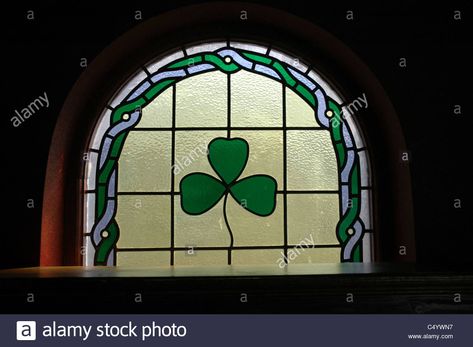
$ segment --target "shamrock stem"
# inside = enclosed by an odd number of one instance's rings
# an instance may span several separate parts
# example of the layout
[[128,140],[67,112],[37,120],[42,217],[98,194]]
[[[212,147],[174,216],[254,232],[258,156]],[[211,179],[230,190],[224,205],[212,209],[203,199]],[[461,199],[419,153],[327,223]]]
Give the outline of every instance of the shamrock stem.
[[223,211],[225,223],[229,232],[230,236],[230,244],[228,252],[228,265],[231,265],[231,254],[233,246],[234,241],[233,234],[228,221],[227,213],[226,212],[227,200],[229,193],[228,195],[228,191],[225,195],[223,207]]

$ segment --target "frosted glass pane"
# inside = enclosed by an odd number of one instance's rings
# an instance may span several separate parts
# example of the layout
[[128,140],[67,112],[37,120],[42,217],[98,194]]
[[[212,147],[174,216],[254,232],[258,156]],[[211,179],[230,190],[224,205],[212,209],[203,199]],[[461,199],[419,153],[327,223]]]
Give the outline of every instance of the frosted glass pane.
[[103,136],[110,126],[110,124],[111,110],[107,109],[101,113],[103,114],[101,115],[97,125],[92,136],[92,138],[90,148],[98,150],[100,147]]
[[322,78],[320,74],[314,70],[311,70],[308,74],[308,76],[320,86],[326,93],[329,96],[333,99],[339,104],[343,104],[343,101],[340,95],[327,83]]
[[339,197],[335,194],[292,194],[287,196],[288,236],[288,240],[289,244],[297,245],[303,240],[313,240],[314,244],[337,244],[339,243],[336,237],[336,227],[339,220]]
[[363,189],[362,191],[361,189],[361,204],[360,217],[365,225],[366,229],[372,229],[371,214],[371,192],[368,190]]
[[94,152],[88,152],[87,155],[88,155],[88,159],[86,163],[86,170],[85,185],[85,189],[88,190],[94,190],[96,187],[96,175],[95,175],[97,163],[98,155],[98,153]]
[[320,127],[315,117],[315,113],[314,109],[309,106],[305,101],[294,92],[288,88],[286,88],[286,125],[289,127]]
[[90,233],[94,224],[95,214],[95,194],[91,193],[86,193],[84,197],[85,210],[84,217],[84,228],[83,228],[85,233]]
[[175,226],[174,230],[175,240],[175,246],[179,247],[200,246],[198,247],[213,246],[228,247],[230,243],[230,237],[224,221],[223,210],[223,199],[211,209],[200,215],[187,215],[182,209],[180,203],[180,196],[175,196]]
[[[299,250],[300,254],[298,255],[290,262],[289,267],[293,264],[302,263],[340,263],[340,248],[316,248],[314,249],[309,249]],[[288,257],[289,259],[289,252]]]
[[210,43],[205,43],[187,47],[186,51],[188,55],[191,55],[203,52],[212,52],[219,49],[227,46],[226,42],[212,42]]
[[359,131],[359,127],[356,121],[354,116],[348,111],[347,112],[347,108],[343,108],[343,113],[345,117],[345,120],[352,133],[354,140],[356,148],[360,148],[364,147],[364,142]]
[[282,87],[280,83],[263,76],[245,71],[239,71],[231,76],[231,122],[232,126],[241,127],[267,127],[282,126]]
[[316,130],[298,131],[287,131],[287,182],[289,190],[338,190],[338,173],[336,157],[333,149],[329,132],[324,130]]
[[308,70],[308,66],[301,61],[300,58],[296,57],[292,57],[280,51],[274,49],[270,49],[269,55],[281,61],[294,68],[299,70],[304,73]]
[[237,265],[248,265],[269,264],[273,264],[277,266],[279,258],[283,258],[283,252],[281,255],[282,250],[274,249],[268,250],[232,250],[232,264]]
[[171,133],[163,131],[157,132],[137,131],[129,133],[122,151],[119,162],[118,191],[122,192],[127,191],[169,191],[171,179]]
[[114,95],[109,103],[109,105],[113,108],[117,107],[118,105],[124,101],[126,96],[140,83],[147,78],[147,74],[142,70],[140,70],[128,80],[118,92]]
[[241,206],[229,195],[227,205],[227,212],[228,220],[234,236],[234,246],[275,246],[284,244],[284,230],[283,213],[284,209],[282,196],[277,195],[276,210],[270,215],[265,217],[257,216],[246,210]]
[[94,257],[95,249],[92,243],[91,238],[87,236],[83,238],[83,245],[85,245],[84,251],[85,252],[81,253],[82,257],[82,265],[85,266],[93,266],[94,264]]
[[251,43],[241,42],[230,42],[230,46],[236,48],[246,50],[252,52],[256,52],[262,54],[266,54],[267,50],[268,50],[267,47]]
[[214,251],[194,250],[194,254],[190,254],[186,251],[175,251],[174,255],[175,265],[218,265],[222,266],[227,264],[227,259],[228,255],[227,251]]
[[218,177],[217,175],[210,165],[208,159],[207,154],[208,144],[214,139],[218,137],[226,137],[226,131],[177,131],[175,137],[175,165],[173,169],[175,176],[175,190],[179,192],[179,183],[185,175],[195,172],[203,172],[213,176]]
[[170,252],[166,251],[143,251],[139,252],[117,252],[117,266],[132,267],[169,266],[170,262]]
[[373,260],[372,257],[372,248],[371,250],[372,244],[372,233],[365,233],[363,237],[362,243],[363,251],[363,262],[370,262]]
[[371,177],[369,171],[369,160],[366,151],[361,151],[357,153],[359,154],[360,171],[361,181],[361,186],[365,187],[370,186],[371,186]]
[[219,71],[200,74],[196,76],[187,78],[176,85],[176,127],[182,127],[222,126],[227,126],[227,75]]
[[152,62],[147,65],[146,64],[146,69],[152,74],[156,72],[162,67],[174,61],[183,57],[184,57],[184,53],[182,51],[178,51],[163,57],[161,57]]
[[237,130],[231,132],[231,137],[235,138],[239,137],[244,139],[248,142],[249,148],[249,156],[247,164],[240,178],[242,178],[256,174],[263,174],[272,176],[277,181],[278,187],[281,191],[283,184],[283,131],[267,131]]
[[119,248],[140,247],[170,247],[170,196],[147,196],[143,195],[125,196],[118,196],[118,204],[116,220],[120,228],[120,238],[117,244]]
[[149,104],[142,109],[142,116],[139,122],[136,126],[136,128],[140,128],[145,127],[151,128],[172,127],[172,87],[169,87]]

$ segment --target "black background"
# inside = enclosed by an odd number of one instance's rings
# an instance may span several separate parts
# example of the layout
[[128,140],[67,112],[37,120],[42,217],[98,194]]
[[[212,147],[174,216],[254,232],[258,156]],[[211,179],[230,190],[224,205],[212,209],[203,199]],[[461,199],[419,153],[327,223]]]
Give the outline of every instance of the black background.
[[[335,35],[359,55],[379,79],[390,97],[400,118],[411,156],[411,172],[413,185],[418,263],[427,265],[446,264],[453,270],[460,264],[473,264],[473,231],[470,182],[472,153],[471,108],[472,92],[471,75],[473,56],[471,27],[473,11],[468,2],[448,1],[435,6],[433,2],[405,1],[364,3],[335,1],[258,1],[306,18]],[[28,4],[18,1],[2,5],[2,88],[3,92],[1,122],[3,183],[0,268],[32,266],[38,265],[41,218],[42,198],[48,151],[57,116],[68,93],[83,70],[79,60],[84,57],[91,62],[108,44],[141,22],[134,19],[135,10],[142,10],[144,20],[176,7],[199,1],[163,1],[103,2],[79,0],[75,1],[44,1]],[[16,129],[10,120],[16,109],[20,110],[46,91],[51,105],[46,109],[42,109]],[[453,10],[462,10],[462,21],[453,21]],[[401,69],[397,63],[401,57],[407,58],[407,68]],[[26,17],[27,10],[34,10],[36,20],[28,21]],[[346,21],[346,10],[354,11],[355,20]],[[462,115],[454,115],[454,104],[462,105]],[[31,197],[35,202],[35,209],[27,209],[27,201]],[[461,199],[462,209],[454,209],[455,198]]]

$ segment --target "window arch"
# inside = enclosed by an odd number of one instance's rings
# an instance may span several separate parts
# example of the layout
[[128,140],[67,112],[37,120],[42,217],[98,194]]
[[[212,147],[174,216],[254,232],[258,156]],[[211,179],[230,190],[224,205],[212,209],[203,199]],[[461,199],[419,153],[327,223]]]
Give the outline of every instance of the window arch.
[[[278,50],[258,44],[229,41],[198,44],[171,53],[145,66],[132,76],[108,104],[99,121],[89,147],[92,151],[86,167],[84,219],[87,249],[86,265],[106,265],[253,264],[278,263],[282,266],[294,260],[300,262],[371,261],[371,191],[367,150],[350,109],[341,107],[345,102],[329,83],[305,63]],[[244,178],[242,183],[236,182],[240,175],[231,175],[233,165]],[[231,179],[220,174],[229,169]]]
[[[337,223],[335,235],[339,246],[338,261],[413,261],[415,256],[410,180],[408,166],[399,164],[399,153],[405,150],[403,135],[393,107],[380,84],[359,58],[338,40],[314,25],[287,13],[263,6],[249,4],[245,7],[252,14],[250,20],[243,22],[239,19],[240,7],[238,3],[217,3],[210,5],[201,4],[163,14],[138,26],[112,44],[90,64],[66,99],[53,135],[46,176],[42,224],[41,265],[86,264],[117,264],[115,247],[129,248],[121,254],[133,255],[134,247],[145,248],[140,245],[122,246],[113,242],[100,262],[95,260],[95,252],[103,238],[113,241],[113,233],[100,231],[95,246],[91,238],[96,221],[96,204],[95,184],[99,186],[99,178],[91,174],[93,170],[100,171],[99,155],[102,138],[113,140],[114,136],[102,136],[118,123],[129,124],[137,117],[141,120],[122,136],[124,146],[119,159],[114,152],[117,163],[116,184],[120,184],[121,171],[126,170],[127,152],[135,133],[145,134],[147,128],[163,128],[155,132],[169,131],[170,138],[185,131],[172,129],[172,123],[146,125],[147,105],[131,105],[135,100],[129,100],[129,109],[123,108],[133,93],[151,92],[148,88],[162,88],[159,95],[151,95],[151,99],[164,103],[171,98],[171,109],[180,105],[172,102],[182,86],[196,78],[218,74],[230,77],[248,75],[278,86],[287,107],[292,101],[315,111],[319,101],[313,92],[319,90],[332,117],[324,125],[324,118],[317,119],[316,130],[307,129],[307,124],[300,126],[263,126],[250,131],[279,131],[287,141],[296,130],[329,134],[330,149],[337,169],[337,179],[343,179],[340,165],[345,158],[338,157],[337,145],[349,150],[347,139],[351,139],[355,154],[349,160],[358,170],[358,187],[365,196],[364,208],[351,210],[363,228],[364,243],[350,244],[348,256],[341,252],[345,242],[357,234],[353,223],[345,229],[345,240],[339,238],[340,223]],[[192,63],[187,69],[207,64],[212,65],[215,71],[202,72],[186,78],[177,76],[167,78],[170,85],[157,87],[151,79],[184,58],[201,54],[202,61]],[[283,197],[281,202],[276,201],[276,208],[284,206],[284,200],[294,195],[282,192],[294,175],[286,173],[287,182],[265,169],[254,171],[250,160],[235,182],[256,174],[270,176],[276,180],[276,194]],[[370,106],[359,116],[340,119],[339,134],[331,132],[332,123],[342,109],[346,117],[350,110],[343,109],[344,103],[353,101],[360,96],[366,96]],[[250,71],[233,58],[220,55],[227,48],[268,73]],[[256,146],[235,131],[248,131],[243,127],[230,127],[230,135],[246,141],[250,155],[256,153]],[[208,131],[222,131],[223,135],[207,139],[207,147],[216,137],[228,138],[225,127],[219,124]],[[289,240],[290,234],[283,235],[285,256],[297,243]],[[338,212],[344,216],[342,186],[339,181]],[[118,199],[132,196],[118,187],[102,194],[117,193]],[[228,204],[242,202],[229,193],[216,203],[222,203],[229,194]],[[272,247],[280,248],[281,244],[273,245],[258,243],[255,247],[265,251]],[[364,198],[348,188],[350,205],[355,201],[351,197]],[[256,215],[243,205],[240,210],[248,218]],[[157,190],[153,196],[157,199],[171,192]],[[327,250],[335,243],[327,244],[309,248]],[[208,174],[223,181],[219,169]],[[238,264],[237,258],[226,255],[227,263]],[[179,204],[169,204],[176,211],[184,211]],[[408,252],[400,256],[399,246],[407,247]],[[201,156],[208,168],[212,166],[207,156]],[[104,175],[102,185],[108,184],[110,176]],[[298,257],[307,262],[319,258]],[[204,42],[204,46],[197,44],[189,46],[189,42]],[[371,175],[369,162],[374,168],[376,175]],[[176,190],[183,177],[173,183]],[[220,41],[215,34],[231,39]],[[362,244],[362,252],[352,250]],[[340,141],[333,141],[333,135],[340,136]],[[228,253],[228,244],[220,247]],[[222,71],[223,66],[236,71]],[[149,251],[160,249],[153,244]],[[304,241],[305,237],[296,237],[296,241]],[[205,47],[206,55],[198,51]],[[117,86],[123,86],[114,96]],[[287,146],[283,146],[289,159]],[[122,226],[124,236],[127,228]],[[250,93],[247,98],[255,97]],[[76,160],[86,157],[85,161]]]

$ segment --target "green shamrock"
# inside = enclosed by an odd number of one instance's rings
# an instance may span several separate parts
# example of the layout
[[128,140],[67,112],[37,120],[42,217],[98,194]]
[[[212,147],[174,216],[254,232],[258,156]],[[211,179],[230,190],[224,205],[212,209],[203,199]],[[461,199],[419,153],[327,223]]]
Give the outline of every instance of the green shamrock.
[[276,205],[277,182],[273,177],[260,174],[254,175],[237,180],[243,172],[249,158],[249,145],[243,138],[215,138],[208,144],[208,159],[211,166],[220,179],[202,172],[197,172],[186,175],[180,182],[181,200],[181,208],[189,215],[200,215],[214,207],[224,195],[224,204],[223,208],[224,218],[231,237],[231,248],[233,245],[233,235],[229,225],[226,213],[226,205],[229,194],[244,208],[257,216],[269,216],[274,212]]

